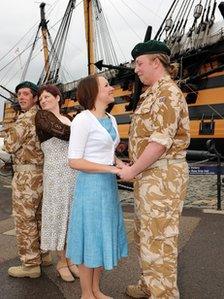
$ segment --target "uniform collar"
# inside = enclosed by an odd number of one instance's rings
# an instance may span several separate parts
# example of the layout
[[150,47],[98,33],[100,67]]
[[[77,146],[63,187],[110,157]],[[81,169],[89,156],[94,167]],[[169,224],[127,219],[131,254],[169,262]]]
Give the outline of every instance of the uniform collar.
[[162,77],[162,78],[154,83],[153,86],[148,87],[146,91],[141,95],[141,98],[147,98],[145,97],[149,96],[149,94],[153,93],[158,89],[159,89],[162,84],[166,82],[169,82],[171,79],[170,75],[166,74]]

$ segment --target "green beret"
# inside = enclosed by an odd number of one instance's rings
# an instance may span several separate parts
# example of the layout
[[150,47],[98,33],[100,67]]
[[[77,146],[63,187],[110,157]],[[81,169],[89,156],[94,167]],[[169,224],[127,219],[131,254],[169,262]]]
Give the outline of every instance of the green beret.
[[161,53],[170,56],[171,52],[170,50],[166,45],[166,44],[160,41],[154,40],[149,40],[149,41],[141,43],[138,43],[133,49],[131,53],[132,56],[135,60],[138,56],[142,55],[147,54],[154,54]]
[[24,88],[29,88],[35,92],[39,91],[38,90],[38,86],[35,84],[29,81],[26,81],[22,82],[16,86],[15,91],[17,93],[19,89]]

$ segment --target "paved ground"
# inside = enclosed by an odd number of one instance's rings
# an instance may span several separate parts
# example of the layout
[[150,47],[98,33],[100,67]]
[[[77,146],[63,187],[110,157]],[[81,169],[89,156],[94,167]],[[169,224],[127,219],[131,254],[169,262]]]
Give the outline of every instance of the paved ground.
[[[185,208],[181,220],[180,235],[178,279],[182,299],[219,299],[224,298],[224,258],[223,254],[224,242],[224,213],[213,210],[204,210],[196,208]],[[1,179],[0,194],[0,299],[38,299],[43,298],[55,299],[60,298],[73,299],[80,298],[80,290],[78,278],[74,283],[66,283],[60,280],[56,275],[54,266],[52,266],[42,269],[43,277],[36,279],[18,279],[12,278],[7,275],[7,270],[9,266],[19,264],[16,251],[16,246],[10,207],[10,197],[11,190],[7,179]],[[133,218],[132,205],[124,207],[124,216],[128,234],[129,244],[129,257],[121,262],[119,266],[116,270],[105,272],[102,281],[102,287],[104,291],[115,299],[121,299],[128,298],[124,293],[126,285],[137,281],[139,270],[136,254],[133,243]]]

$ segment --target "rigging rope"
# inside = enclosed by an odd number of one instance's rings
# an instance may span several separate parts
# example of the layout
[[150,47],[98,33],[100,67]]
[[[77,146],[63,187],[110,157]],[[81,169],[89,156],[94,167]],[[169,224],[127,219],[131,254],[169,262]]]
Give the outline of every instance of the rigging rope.
[[[10,80],[13,80],[18,73],[21,72],[21,69],[17,70],[13,75],[13,76],[10,77],[6,83],[3,84],[6,86],[12,81]],[[36,51],[37,53],[36,54],[34,53],[32,58],[31,61],[35,59],[40,53],[42,50],[43,49],[39,47],[38,51]],[[23,65],[22,68],[24,67]]]
[[183,2],[185,3],[181,5],[181,7],[178,12],[176,18],[174,22],[174,25],[176,22],[176,26],[174,28],[173,32],[171,31],[169,36],[171,36],[171,32],[174,36],[175,35],[179,27],[183,13],[186,6],[186,4],[188,0],[186,0]]
[[[154,16],[155,16],[161,20],[161,18],[162,20],[161,15],[157,14],[158,13],[152,10],[148,7],[142,3],[138,0],[134,0],[137,2],[143,7],[147,10]],[[160,9],[161,5],[158,5],[158,11]],[[162,0],[159,2],[161,3],[164,1]],[[147,25],[148,27],[148,24]]]
[[122,54],[124,60],[126,60],[126,58],[123,50],[119,42],[113,29],[107,17],[105,15],[105,20],[109,27],[111,33],[112,32],[114,37],[114,41],[115,40],[118,47],[121,53],[121,56]]
[[161,32],[163,29],[165,23],[167,19],[170,14],[170,13],[177,2],[179,2],[179,0],[174,0],[170,8],[163,21],[161,25],[154,38],[155,40],[159,37]]
[[189,19],[189,16],[193,6],[194,2],[194,0],[193,0],[190,6],[189,7],[188,13],[187,13],[185,21],[183,27],[183,32],[185,32],[185,30],[187,23]]
[[133,10],[129,5],[124,2],[124,0],[121,0],[123,4],[127,7],[128,7],[129,10],[142,21],[144,25],[148,26],[148,23],[147,23]]
[[20,79],[21,82],[25,80],[24,79],[26,75],[28,69],[32,56],[36,43],[38,39],[39,29],[40,31],[40,27],[39,25],[34,41],[32,45],[31,50],[26,63],[21,77],[21,81]]
[[181,18],[179,28],[178,26],[177,31],[179,31],[183,23],[184,17],[186,14],[187,9],[191,0],[187,0],[183,6],[182,7],[182,13],[180,17]]
[[108,2],[112,5],[114,9],[127,25],[131,31],[135,34],[137,38],[141,40],[141,38],[138,34],[129,24],[123,16],[119,11],[115,5],[114,5],[112,1]]
[[[18,46],[19,43],[27,36],[29,32],[33,30],[35,28],[36,28],[39,23],[39,21],[37,21],[37,23],[36,21],[34,25],[32,25],[32,26],[18,41],[17,43],[16,41],[16,44],[6,52],[7,53],[3,55],[0,59],[0,61],[1,61]],[[50,6],[52,7],[50,11],[50,7],[49,10],[48,14],[50,15],[53,10],[55,7],[55,3],[60,1],[61,0],[57,0]]]
[[101,4],[98,0],[93,2],[93,17],[95,40],[95,46],[94,44],[95,52],[95,57],[96,61],[102,59],[104,59],[107,64],[111,64],[118,65],[118,61],[114,48],[108,28],[107,24],[102,8]]
[[45,71],[45,67],[43,70],[39,79],[38,83],[41,84],[47,82],[55,83],[58,81],[60,68],[61,68],[61,62],[65,47],[65,43],[67,38],[68,31],[71,20],[73,9],[75,8],[76,0],[70,0],[67,7],[60,26],[56,36],[49,54],[49,58],[47,62],[48,64],[49,62],[49,69],[46,74]]
[[7,55],[13,51],[18,45],[25,37],[35,26],[35,29],[38,23],[37,21],[25,34],[21,37],[22,38],[18,40],[20,41],[16,42],[16,44],[9,50],[8,51],[8,52],[1,57],[0,60],[1,62],[6,56],[7,58]]

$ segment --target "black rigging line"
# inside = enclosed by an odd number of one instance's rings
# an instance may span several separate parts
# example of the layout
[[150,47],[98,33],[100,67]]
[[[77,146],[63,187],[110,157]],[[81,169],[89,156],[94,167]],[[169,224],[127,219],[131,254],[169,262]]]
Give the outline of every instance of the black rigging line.
[[164,19],[161,25],[154,38],[156,40],[160,33],[161,32],[166,20],[175,4],[177,1],[178,0],[174,0],[171,6]]
[[182,10],[182,14],[181,14],[180,18],[182,18],[177,29],[177,32],[179,32],[182,26],[184,21],[184,17],[186,14],[186,12],[190,2],[190,0],[188,0],[188,2],[187,0],[183,6]]
[[209,21],[209,15],[211,8],[211,0],[209,0],[209,2],[206,16],[205,21],[206,22],[208,23]]
[[215,17],[215,12],[217,5],[217,1],[215,0],[214,1],[213,7],[210,19],[211,24],[210,22],[210,26],[211,25],[213,24]]
[[8,98],[0,93],[0,97],[1,97],[5,99],[13,104],[15,103],[12,99]]
[[[187,36],[190,37],[191,37],[194,30],[195,30],[195,26],[197,22],[197,18],[198,19],[195,15],[194,20],[191,27],[189,29]],[[202,4],[201,3],[201,0],[200,3],[198,5]]]
[[69,26],[71,21],[72,13],[72,12],[75,7],[75,0],[70,0],[68,4],[60,26],[56,36],[49,54],[49,58],[47,62],[48,64],[49,62],[49,69],[45,75],[45,67],[43,70],[38,82],[40,84],[44,82],[50,82],[55,83],[58,81],[59,71],[60,70],[62,57],[64,52],[65,44],[67,37]]
[[16,97],[16,93],[15,93],[11,91],[5,87],[1,85],[0,86],[0,87],[6,91],[12,95],[10,96]]
[[[180,41],[182,36],[181,29],[183,25],[184,19],[184,17],[186,14],[187,9],[191,0],[188,0],[184,1],[184,4],[182,4],[180,9],[179,10],[177,14],[174,23],[173,21],[173,25],[169,33],[169,37],[168,35],[167,38],[168,40],[171,36],[171,42],[173,43],[176,41]],[[162,34],[165,29],[166,28],[164,28],[159,37],[160,40]],[[178,19],[177,24],[176,21],[177,19]],[[176,23],[176,27],[175,24],[175,22]]]
[[190,6],[189,7],[188,13],[187,13],[183,27],[183,33],[184,33],[188,20],[189,16],[193,6],[194,2],[194,0],[192,0],[192,2]]
[[[171,28],[167,37],[169,39],[176,31],[179,25],[179,22],[181,14],[181,10],[180,7],[175,17],[175,19],[173,23],[172,28]],[[165,29],[165,27],[164,27],[159,36],[159,40],[161,37],[161,36],[163,33]],[[176,9],[178,3],[176,3],[175,8]],[[171,14],[171,17],[174,11],[173,9],[173,11]],[[186,1],[187,0],[184,0],[184,4]],[[182,8],[182,5],[181,6]]]
[[206,11],[207,10],[208,0],[206,0],[202,15],[201,14],[201,19],[199,24],[198,27],[197,33],[199,33],[202,28],[204,24],[204,20]]
[[174,35],[178,30],[179,26],[180,28],[181,23],[181,19],[184,12],[185,6],[186,8],[187,0],[184,1],[184,6],[183,4],[179,10],[179,16],[173,33]]

